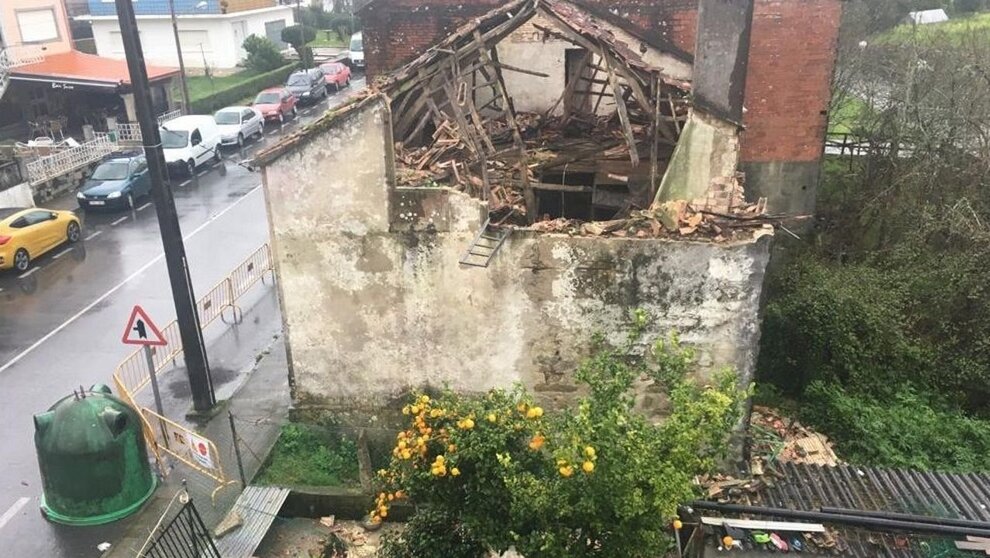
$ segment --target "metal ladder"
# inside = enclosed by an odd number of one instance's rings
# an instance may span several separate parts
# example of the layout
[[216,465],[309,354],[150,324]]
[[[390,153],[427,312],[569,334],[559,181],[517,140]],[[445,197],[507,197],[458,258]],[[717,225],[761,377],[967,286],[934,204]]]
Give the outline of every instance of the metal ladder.
[[512,232],[511,228],[493,225],[488,217],[459,262],[461,265],[487,268],[505,241]]

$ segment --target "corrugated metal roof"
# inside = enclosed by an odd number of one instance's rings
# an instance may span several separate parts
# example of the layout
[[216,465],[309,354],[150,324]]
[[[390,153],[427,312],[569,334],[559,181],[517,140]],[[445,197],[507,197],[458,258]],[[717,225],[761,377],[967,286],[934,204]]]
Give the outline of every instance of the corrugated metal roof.
[[266,534],[289,494],[289,489],[276,487],[248,486],[239,497],[232,510],[237,512],[242,518],[242,525],[217,541],[217,547],[222,558],[250,558]]
[[[807,511],[817,511],[824,507],[879,511],[990,522],[990,474],[953,474],[841,465],[837,467],[783,463],[776,466],[778,475],[768,475],[752,492],[746,491],[729,498],[735,503]],[[930,537],[897,535],[859,529],[842,528],[838,531],[843,544],[848,547],[841,555],[869,558],[888,556],[892,558],[922,556],[928,556],[925,549],[932,542]]]

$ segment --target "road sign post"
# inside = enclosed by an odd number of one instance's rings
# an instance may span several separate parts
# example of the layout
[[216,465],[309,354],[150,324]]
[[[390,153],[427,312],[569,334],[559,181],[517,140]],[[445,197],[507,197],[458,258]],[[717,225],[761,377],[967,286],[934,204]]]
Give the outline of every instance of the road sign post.
[[[157,415],[164,416],[163,407],[157,378],[156,367],[154,360],[154,347],[166,346],[167,342],[159,329],[150,318],[145,310],[139,305],[134,305],[122,338],[123,344],[139,345],[143,346],[150,381],[154,397]],[[159,426],[162,432],[162,438],[168,448],[168,439],[165,425],[160,421]]]
[[178,216],[171,189],[164,181],[166,167],[159,129],[156,121],[152,104],[151,91],[132,0],[115,0],[123,47],[128,66],[136,114],[140,127],[152,185],[151,193],[158,219],[166,263],[195,411],[201,413],[209,411],[216,402],[201,326],[195,302],[195,297]]

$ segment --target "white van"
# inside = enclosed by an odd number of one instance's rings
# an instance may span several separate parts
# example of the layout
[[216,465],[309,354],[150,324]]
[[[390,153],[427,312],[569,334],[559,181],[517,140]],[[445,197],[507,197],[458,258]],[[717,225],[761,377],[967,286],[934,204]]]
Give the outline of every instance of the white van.
[[365,66],[365,62],[363,50],[363,37],[362,32],[357,32],[351,36],[349,48],[349,57],[353,66],[358,68],[362,68]]
[[170,173],[180,171],[192,175],[197,167],[211,160],[219,162],[221,158],[219,147],[221,140],[219,128],[212,116],[202,115],[184,115],[168,121],[160,126],[160,132],[165,160]]

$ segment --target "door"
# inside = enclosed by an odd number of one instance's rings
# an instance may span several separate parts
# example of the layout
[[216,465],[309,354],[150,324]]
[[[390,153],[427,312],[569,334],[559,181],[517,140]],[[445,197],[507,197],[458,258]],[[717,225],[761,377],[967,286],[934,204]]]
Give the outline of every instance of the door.
[[241,116],[242,125],[241,127],[245,137],[256,134],[261,133],[261,119],[252,109],[244,109]]
[[133,180],[132,194],[135,199],[150,193],[150,178],[146,159],[140,158],[131,162],[133,168],[132,173],[132,182]]
[[203,142],[203,138],[200,130],[197,128],[190,133],[190,144],[193,151],[193,157],[196,165],[201,164],[207,160],[208,154],[208,146]]
[[277,47],[281,50],[287,47],[286,43],[281,40],[281,32],[286,26],[286,21],[283,19],[270,21],[265,23],[265,31],[266,37],[273,41]]
[[26,248],[32,257],[36,257],[46,252],[63,240],[66,232],[61,230],[51,212],[42,210],[34,210],[23,217],[25,225],[22,229],[25,236],[22,246]]

